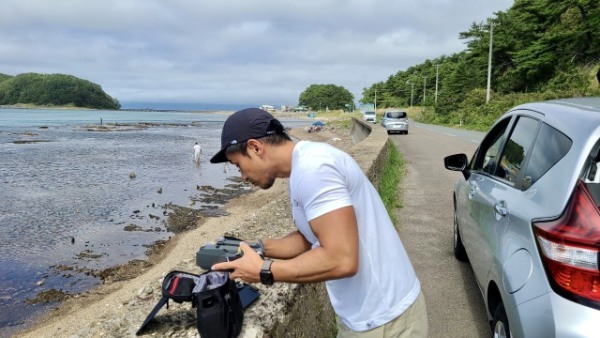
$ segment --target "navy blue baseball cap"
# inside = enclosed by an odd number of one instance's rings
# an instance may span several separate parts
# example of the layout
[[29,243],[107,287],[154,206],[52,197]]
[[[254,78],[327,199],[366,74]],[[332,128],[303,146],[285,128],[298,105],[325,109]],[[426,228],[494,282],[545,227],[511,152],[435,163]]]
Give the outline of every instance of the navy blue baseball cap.
[[275,129],[271,127],[272,121],[277,121],[276,126],[281,126],[278,120],[274,118],[271,114],[264,110],[256,108],[248,108],[236,112],[229,116],[226,120],[223,127],[221,137],[221,150],[214,155],[210,160],[211,163],[216,163],[227,162],[228,160],[225,154],[227,147],[247,141],[251,139],[258,139],[276,133]]

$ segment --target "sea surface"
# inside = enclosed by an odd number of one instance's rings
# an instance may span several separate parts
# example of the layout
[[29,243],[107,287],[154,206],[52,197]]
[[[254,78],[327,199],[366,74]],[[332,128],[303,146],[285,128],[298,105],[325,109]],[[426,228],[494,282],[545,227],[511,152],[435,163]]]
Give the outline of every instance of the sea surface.
[[[89,271],[96,271],[137,259],[145,259],[148,244],[174,236],[164,228],[166,219],[164,205],[169,203],[199,209],[202,205],[190,203],[199,193],[197,187],[206,186],[222,188],[240,174],[235,170],[225,170],[224,164],[209,164],[209,158],[220,148],[220,132],[227,115],[211,112],[166,112],[67,110],[0,109],[0,336],[4,337],[25,326],[46,310],[56,307],[57,303],[31,303],[38,293],[54,289],[70,294],[82,292],[102,282]],[[200,165],[193,162],[193,142],[198,142],[203,148]],[[307,120],[281,119],[286,127],[300,127],[308,124]],[[134,225],[147,231],[124,231],[127,225]]]

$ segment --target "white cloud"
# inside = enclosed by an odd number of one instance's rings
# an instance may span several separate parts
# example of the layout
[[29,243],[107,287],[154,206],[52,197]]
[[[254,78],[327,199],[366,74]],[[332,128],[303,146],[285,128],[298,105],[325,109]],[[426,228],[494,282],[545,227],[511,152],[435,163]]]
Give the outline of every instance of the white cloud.
[[4,0],[0,17],[0,72],[12,75],[27,72],[71,74],[100,84],[107,93],[123,102],[137,101],[258,104],[262,103],[293,104],[304,89],[314,83],[331,83],[346,87],[360,100],[363,88],[416,64],[444,55],[449,55],[464,49],[464,44],[458,38],[459,32],[468,30],[472,22],[480,22],[511,6],[513,0],[426,0],[416,1],[382,0],[314,0],[296,1],[236,0],[216,2],[210,1],[166,0]]

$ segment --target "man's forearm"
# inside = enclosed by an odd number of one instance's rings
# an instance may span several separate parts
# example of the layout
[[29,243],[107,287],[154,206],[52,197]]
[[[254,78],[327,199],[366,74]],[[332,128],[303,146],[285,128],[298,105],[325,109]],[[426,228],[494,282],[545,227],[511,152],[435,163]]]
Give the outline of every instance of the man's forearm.
[[298,230],[291,233],[281,238],[275,239],[264,239],[263,243],[265,251],[265,255],[268,257],[280,259],[291,259],[311,249],[311,245]]
[[271,268],[272,273],[276,282],[308,283],[324,281],[350,277],[356,274],[358,267],[358,254],[349,252],[345,254],[336,250],[332,250],[322,247],[318,247],[292,259],[282,260],[276,260],[272,263]]

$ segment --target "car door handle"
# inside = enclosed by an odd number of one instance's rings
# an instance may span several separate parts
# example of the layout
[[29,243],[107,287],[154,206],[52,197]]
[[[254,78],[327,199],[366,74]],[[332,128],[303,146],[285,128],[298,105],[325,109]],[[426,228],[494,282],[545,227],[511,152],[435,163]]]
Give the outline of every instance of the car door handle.
[[497,216],[504,217],[508,214],[505,201],[498,201],[494,206],[494,210]]

